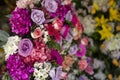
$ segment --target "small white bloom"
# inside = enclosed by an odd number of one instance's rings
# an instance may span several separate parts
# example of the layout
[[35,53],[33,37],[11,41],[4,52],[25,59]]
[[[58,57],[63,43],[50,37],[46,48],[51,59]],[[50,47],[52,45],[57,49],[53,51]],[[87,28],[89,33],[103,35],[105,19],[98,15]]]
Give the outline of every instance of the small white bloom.
[[104,62],[97,59],[94,59],[93,63],[94,61],[93,66],[94,69],[98,69],[98,68],[102,70],[106,67],[105,66]]
[[9,56],[10,55],[14,53],[16,53],[16,52],[18,48],[18,44],[21,39],[20,37],[16,36],[13,36],[9,37],[7,42],[4,46],[3,44],[3,48],[4,50],[6,55],[5,58],[7,59]]
[[102,71],[100,71],[93,76],[98,80],[105,80],[106,76]]
[[35,77],[34,80],[45,80],[48,76],[48,74],[51,68],[51,64],[49,63],[43,62],[45,63],[35,63],[34,66],[34,71],[33,76]]

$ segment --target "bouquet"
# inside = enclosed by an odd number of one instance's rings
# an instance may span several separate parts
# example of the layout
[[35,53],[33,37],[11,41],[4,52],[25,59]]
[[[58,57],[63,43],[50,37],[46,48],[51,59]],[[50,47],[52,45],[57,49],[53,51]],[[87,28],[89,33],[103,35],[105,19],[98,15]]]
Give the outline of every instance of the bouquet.
[[3,46],[4,51],[5,53],[6,67],[10,77],[13,80],[65,80],[85,80],[89,79],[84,75],[91,75],[94,73],[91,63],[92,65],[92,58],[86,56],[87,50],[88,41],[87,37],[83,36],[82,34],[84,30],[83,26],[78,18],[74,8],[72,5],[71,1],[63,0],[18,0],[16,3],[17,7],[12,11],[10,18],[10,22],[12,34],[7,38],[6,42]]

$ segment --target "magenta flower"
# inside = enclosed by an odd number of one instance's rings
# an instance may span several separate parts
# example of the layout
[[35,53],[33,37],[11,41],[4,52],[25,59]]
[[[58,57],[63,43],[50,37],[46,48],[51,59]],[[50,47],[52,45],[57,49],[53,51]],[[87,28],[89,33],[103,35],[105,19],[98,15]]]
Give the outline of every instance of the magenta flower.
[[48,10],[46,11],[52,12],[56,12],[56,11],[58,7],[58,3],[54,0],[43,0],[42,5],[43,6]]
[[79,45],[80,50],[78,51],[77,51],[76,55],[79,57],[83,57],[86,53],[86,46],[82,44]]
[[70,30],[70,27],[68,25],[64,25],[61,30],[61,32],[60,32],[64,39],[65,38],[67,38],[65,37],[69,34]]
[[53,49],[51,52],[51,55],[52,59],[56,61],[58,63],[56,64],[62,65],[63,60],[62,56],[58,53],[58,51]]
[[33,48],[33,44],[32,43],[29,39],[25,38],[27,39],[22,39],[19,44],[18,47],[18,54],[19,54],[24,57],[25,57],[29,56]]
[[36,23],[38,25],[40,25],[45,21],[44,12],[40,10],[34,9],[32,9],[31,17],[32,21]]
[[26,65],[22,60],[20,56],[17,54],[13,54],[12,56],[11,54],[7,60],[7,68],[9,72],[12,79],[13,80],[29,80],[30,76],[30,74],[32,74],[34,70],[33,67],[29,66],[31,65]]
[[30,27],[32,24],[30,17],[30,14],[28,10],[26,9],[21,9],[23,8],[20,9],[18,8],[12,12],[12,15],[10,19],[11,29],[12,27],[12,32],[16,32],[15,33],[20,35],[23,36],[29,32]]

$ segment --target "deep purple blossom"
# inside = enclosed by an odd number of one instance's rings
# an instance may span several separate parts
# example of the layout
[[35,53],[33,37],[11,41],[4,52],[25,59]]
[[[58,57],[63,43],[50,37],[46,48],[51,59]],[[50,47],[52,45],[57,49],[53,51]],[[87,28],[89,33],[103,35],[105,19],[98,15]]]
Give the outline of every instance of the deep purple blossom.
[[51,49],[51,54],[52,60],[54,60],[58,63],[56,64],[62,65],[63,60],[62,56],[58,53],[58,51],[53,49],[52,51]]
[[12,13],[12,15],[10,19],[11,29],[12,27],[12,32],[13,32],[22,36],[28,33],[31,25],[32,25],[31,19],[30,18],[30,14],[28,10],[26,9],[24,9],[20,8],[22,9],[16,8]]
[[30,74],[32,74],[34,70],[33,67],[29,66],[31,65],[26,65],[22,60],[20,56],[17,54],[13,54],[12,56],[11,54],[7,60],[7,68],[9,72],[12,79],[13,80],[29,80],[30,76],[29,78]]
[[61,5],[57,6],[59,7],[55,13],[50,13],[51,17],[55,18],[53,17],[59,17],[59,18],[63,23],[65,19],[64,19],[68,11],[71,10],[71,7],[67,5]]
[[76,55],[79,57],[83,57],[86,53],[86,46],[81,44],[79,46],[80,50],[77,51]]

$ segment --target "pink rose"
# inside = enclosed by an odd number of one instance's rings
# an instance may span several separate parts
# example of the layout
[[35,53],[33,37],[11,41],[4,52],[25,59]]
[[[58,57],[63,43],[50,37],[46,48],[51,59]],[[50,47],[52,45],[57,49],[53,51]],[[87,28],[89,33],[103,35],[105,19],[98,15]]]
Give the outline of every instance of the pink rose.
[[37,38],[41,37],[42,36],[42,32],[40,28],[41,27],[39,27],[35,29],[34,32],[31,33],[32,38],[36,39]]
[[54,20],[52,24],[53,24],[54,28],[59,31],[61,30],[61,28],[63,25],[62,21],[58,18]]
[[85,45],[86,47],[88,44],[88,39],[89,38],[85,37],[81,39],[81,44]]
[[87,68],[88,64],[86,60],[81,60],[78,62],[79,68],[79,69],[83,71],[84,70]]

